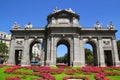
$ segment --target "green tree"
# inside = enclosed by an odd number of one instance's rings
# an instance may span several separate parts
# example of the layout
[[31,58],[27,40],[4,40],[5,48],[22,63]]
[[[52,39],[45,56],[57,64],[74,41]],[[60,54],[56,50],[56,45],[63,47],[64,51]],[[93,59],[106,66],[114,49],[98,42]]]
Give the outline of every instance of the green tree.
[[64,61],[64,56],[59,57],[57,59],[57,63],[63,63]]
[[8,53],[8,48],[6,44],[7,43],[0,43],[0,54],[3,55]]
[[68,60],[69,58],[69,54],[67,52],[65,55],[57,58],[57,63],[68,63],[69,61]]
[[69,61],[69,54],[67,52],[64,56],[64,60],[63,61],[64,63],[68,63]]
[[94,63],[93,60],[94,62],[93,53],[90,49],[85,48],[85,56],[86,64],[91,65]]
[[120,61],[120,40],[117,41],[117,45],[119,58]]

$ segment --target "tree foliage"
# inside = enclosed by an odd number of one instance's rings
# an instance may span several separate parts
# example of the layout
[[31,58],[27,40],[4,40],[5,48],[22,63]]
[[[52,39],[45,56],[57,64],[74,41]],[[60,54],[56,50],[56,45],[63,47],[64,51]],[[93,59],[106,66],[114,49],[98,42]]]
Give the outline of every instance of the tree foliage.
[[[94,63],[93,52],[89,49],[85,48],[85,58],[86,64],[91,65]],[[57,63],[68,63],[69,61],[69,54],[67,52],[65,55],[57,58]]]
[[6,44],[7,43],[0,43],[0,54],[2,54],[3,55],[8,53],[8,48]]
[[94,63],[93,52],[89,49],[85,48],[85,58],[86,64],[91,65]]
[[57,63],[68,63],[69,61],[69,54],[67,52],[65,55],[57,58]]

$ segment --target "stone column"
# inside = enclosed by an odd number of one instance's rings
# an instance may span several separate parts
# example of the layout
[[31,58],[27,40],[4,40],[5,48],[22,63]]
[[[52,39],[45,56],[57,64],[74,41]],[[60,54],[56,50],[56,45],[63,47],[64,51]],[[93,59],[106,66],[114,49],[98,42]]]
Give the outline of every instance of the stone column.
[[79,52],[80,54],[79,47],[79,39],[77,35],[74,37],[74,55],[73,53],[74,57],[73,66],[80,66],[80,56]]
[[73,48],[74,50],[73,38],[74,37],[71,37],[70,48],[70,66],[73,66],[73,57],[74,51]]
[[98,39],[98,47],[97,47],[99,58],[99,66],[104,67],[105,65],[105,60],[103,48],[102,42],[102,38],[100,36]]
[[47,49],[46,47],[47,51],[46,56],[47,60],[46,61],[46,65],[48,65],[49,67],[50,63],[50,56],[51,58],[50,51],[50,40],[51,39],[47,38]]
[[55,45],[54,52],[54,66],[56,66],[57,62],[57,47]]
[[53,36],[51,36],[51,47],[50,45],[51,49],[51,54],[50,52],[51,56],[51,62],[50,66],[54,66],[55,65],[54,60],[55,60],[54,57],[55,59],[54,54],[54,48],[53,50],[54,46],[54,41],[53,43],[54,39],[53,41]]
[[30,46],[28,39],[28,36],[25,36],[24,45],[23,54],[22,55],[21,66],[30,66],[31,65],[30,62],[30,54],[29,50]]
[[10,45],[9,54],[9,58],[7,62],[8,65],[15,65],[15,46],[14,48],[15,44],[15,37],[12,37],[12,39]]
[[114,60],[113,61],[115,62],[114,66],[120,66],[120,62],[118,56],[118,52],[117,48],[116,39],[114,37],[112,40],[112,45],[113,47],[112,46],[113,50],[114,59],[113,57]]
[[80,37],[80,42],[79,40],[80,44],[79,42],[80,46],[79,49],[80,47],[80,53],[79,51],[80,55],[80,64],[81,68],[83,66],[85,66],[85,54],[84,43],[82,37]]
[[56,38],[53,38],[53,52],[54,62],[54,66],[56,66],[57,62],[56,64],[57,60],[57,44],[56,46],[57,42],[56,44]]
[[[44,47],[43,49],[42,47],[41,54],[41,66],[44,66],[45,61],[44,63],[45,57]],[[42,44],[43,44],[43,43],[42,42]]]

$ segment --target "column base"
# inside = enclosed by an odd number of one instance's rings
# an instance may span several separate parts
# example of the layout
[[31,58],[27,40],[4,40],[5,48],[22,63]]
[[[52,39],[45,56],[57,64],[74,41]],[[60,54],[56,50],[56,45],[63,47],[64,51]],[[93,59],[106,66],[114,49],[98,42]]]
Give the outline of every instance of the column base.
[[21,66],[31,66],[30,62],[26,61],[21,61]]
[[55,66],[57,65],[51,62],[49,66]]
[[15,64],[11,64],[8,63],[4,65],[11,66],[15,66]]
[[46,61],[46,66],[55,66],[57,65],[53,62],[49,60]]
[[115,64],[116,67],[120,67],[120,61],[116,61]]
[[100,62],[100,66],[99,64],[100,67],[105,67],[105,65],[106,67],[105,62]]
[[32,66],[30,65],[20,65],[23,66]]
[[85,66],[85,63],[80,61],[73,61],[73,65],[74,67],[78,66],[82,67]]
[[43,66],[45,66],[45,62],[43,60],[40,65]]
[[15,61],[14,61],[10,59],[8,59],[7,64],[8,65],[15,65]]

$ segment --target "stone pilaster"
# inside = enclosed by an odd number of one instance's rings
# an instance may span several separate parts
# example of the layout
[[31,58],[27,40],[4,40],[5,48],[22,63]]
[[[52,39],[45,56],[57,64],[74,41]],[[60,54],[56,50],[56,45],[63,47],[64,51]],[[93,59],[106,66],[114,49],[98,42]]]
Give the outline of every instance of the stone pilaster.
[[22,56],[21,65],[22,66],[30,66],[31,65],[30,62],[30,58],[29,45],[28,37],[26,35],[25,37],[24,44],[24,48]]
[[57,45],[56,40],[56,38],[54,38],[53,41],[53,50],[54,62],[54,66],[56,66],[57,62],[56,64],[57,60],[57,48],[56,43]]
[[115,65],[114,63],[114,66],[120,66],[120,62],[118,56],[118,52],[117,48],[116,39],[114,37],[112,40],[112,44],[113,48],[112,46],[113,50],[114,60]]
[[14,49],[15,43],[15,38],[12,37],[11,43],[10,46],[9,54],[9,58],[7,62],[8,65],[15,65],[15,47]]
[[51,36],[51,52],[50,50],[51,54],[50,52],[51,56],[51,62],[50,66],[54,66],[55,64],[54,57],[55,59],[54,54],[54,43],[53,36]]
[[74,38],[74,57],[73,66],[80,66],[80,56],[79,51],[80,53],[79,48],[79,38],[80,37],[76,36]]
[[80,42],[79,40],[80,44],[79,42],[80,46],[79,49],[80,47],[80,64],[81,68],[83,66],[85,66],[85,56],[84,43],[82,37],[80,37]]
[[73,48],[74,50],[73,38],[72,36],[71,38],[70,47],[71,45],[70,50],[70,66],[73,66],[73,56],[74,52]]
[[47,60],[46,61],[46,65],[50,65],[50,56],[51,58],[50,51],[50,40],[51,39],[47,38],[47,49],[46,47],[47,51],[47,55],[46,53]]
[[98,47],[97,47],[99,58],[99,66],[104,67],[105,65],[105,60],[103,48],[102,42],[102,38],[100,36],[98,39]]
[[42,56],[41,61],[41,66],[44,66],[45,64],[44,59],[45,61],[45,53],[43,48],[42,53],[42,54],[41,58]]

